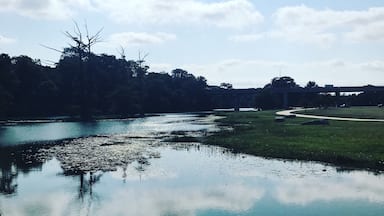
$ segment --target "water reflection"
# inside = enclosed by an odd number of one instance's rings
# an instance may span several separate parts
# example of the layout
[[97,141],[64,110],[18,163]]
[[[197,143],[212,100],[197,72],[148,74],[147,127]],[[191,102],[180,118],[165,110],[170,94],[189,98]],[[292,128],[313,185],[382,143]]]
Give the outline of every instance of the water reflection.
[[[225,211],[238,212],[245,211],[253,206],[254,202],[263,196],[263,190],[255,187],[240,183],[232,184],[206,184],[197,178],[194,185],[179,186],[178,181],[185,182],[185,176],[181,173],[169,172],[170,167],[161,170],[156,168],[161,164],[154,162],[154,166],[147,164],[147,169],[139,170],[134,167],[140,163],[133,164],[125,169],[120,169],[114,172],[102,173],[90,173],[71,176],[53,175],[54,171],[58,171],[59,161],[51,160],[42,167],[43,176],[37,170],[31,171],[31,175],[18,177],[22,187],[19,196],[8,197],[4,199],[0,197],[0,206],[5,215],[169,215],[195,215],[199,211],[207,209],[220,209]],[[34,182],[40,182],[39,189],[28,191]],[[123,186],[118,184],[122,177],[125,182]],[[174,152],[170,147],[166,154]],[[166,160],[167,164],[173,166],[171,161]],[[185,167],[176,166],[178,170]],[[49,179],[50,183],[44,184]],[[121,175],[121,171],[126,174]]]
[[199,188],[201,187],[177,189],[167,188],[159,188],[141,191],[134,188],[128,188],[117,192],[112,199],[105,203],[96,215],[132,215],[144,216],[167,215],[197,215],[198,211],[203,211],[209,209],[220,209],[221,211],[236,212],[244,212],[251,208],[257,200],[261,198],[263,194],[262,190],[260,191],[254,188],[239,184],[230,186],[224,185],[219,185],[208,188]]
[[14,170],[12,166],[8,166],[4,167],[2,165],[1,169],[0,178],[0,193],[8,195],[8,194],[12,194],[16,192],[17,185],[15,180],[16,180],[18,173],[16,170]]
[[[56,145],[29,145],[1,148],[0,172],[0,215],[149,215],[197,215],[307,215],[316,211],[316,215],[381,215],[384,210],[384,178],[382,174],[360,171],[339,172],[337,168],[317,163],[265,159],[241,154],[234,154],[222,148],[205,146],[198,143],[179,143],[165,142],[169,137],[189,133],[187,125],[191,125],[191,135],[200,134],[202,127],[206,130],[211,127],[205,120],[189,116],[172,116],[168,119],[161,118],[143,119],[129,127],[136,128],[122,134],[116,134],[75,139]],[[171,133],[176,128],[183,133]]]
[[[4,215],[143,215],[255,215],[263,213],[270,213],[274,215],[299,215],[314,208],[324,208],[324,213],[321,209],[316,215],[328,215],[334,213],[342,214],[355,211],[355,215],[377,215],[384,210],[384,177],[363,171],[343,172],[337,172],[336,168],[314,163],[286,162],[279,160],[268,160],[245,155],[234,155],[220,148],[197,145],[186,145],[176,148],[170,145],[157,147],[163,157],[151,159],[144,165],[145,169],[136,169],[141,164],[137,161],[111,172],[85,173],[67,176],[62,174],[60,162],[54,159],[44,163],[40,170],[30,169],[28,175],[15,175],[13,183],[17,183],[17,196],[0,196],[0,209]],[[345,206],[345,211],[339,208],[340,205]],[[356,207],[364,209],[364,214],[356,213],[363,211]]]
[[364,172],[353,172],[346,174],[339,174],[337,178],[321,178],[309,177],[300,179],[294,178],[283,181],[276,187],[276,198],[281,202],[285,204],[290,204],[307,205],[314,202],[325,201],[329,202],[337,200],[364,200],[384,205],[384,176],[377,176]]
[[[136,163],[135,169],[140,172],[145,171],[150,164],[148,160],[152,158],[160,158],[160,153],[154,150],[158,145],[166,145],[161,141],[180,135],[174,131],[180,131],[191,136],[200,136],[204,133],[217,130],[213,121],[215,117],[211,115],[177,114],[169,114],[165,116],[155,116],[133,120],[108,120],[88,123],[72,122],[62,122],[27,124],[22,124],[14,126],[9,126],[8,130],[3,137],[8,143],[15,143],[19,145],[0,147],[1,188],[0,192],[4,194],[12,194],[17,192],[17,185],[15,181],[19,172],[27,173],[34,169],[40,169],[45,161],[55,158],[60,161],[60,165],[65,175],[80,175],[81,186],[87,185],[82,183],[84,174],[102,171],[112,171],[122,167],[126,167],[132,163]],[[21,140],[35,140],[44,141],[48,139],[67,138],[101,133],[108,134],[55,142],[44,144],[40,142],[20,145]],[[179,148],[189,148],[185,146]]]
[[119,120],[117,121],[106,121],[84,122],[61,122],[39,123],[30,123],[20,124],[8,126],[2,126],[2,130],[0,130],[0,146],[5,146],[23,144],[23,143],[41,141],[48,141],[72,138],[89,136],[92,135],[97,135],[117,133],[122,133],[126,131],[128,126],[131,121],[129,120]]
[[[18,145],[30,142],[59,140],[63,139],[83,137],[98,135],[125,134],[130,133],[137,135],[148,135],[148,133],[157,133],[175,131],[187,131],[210,130],[217,130],[216,126],[212,124],[207,124],[207,119],[210,123],[214,116],[207,114],[168,114],[166,115],[162,115],[136,119],[127,119],[103,120],[92,122],[59,122],[37,123],[22,123],[11,125],[0,126],[0,146]],[[201,116],[207,117],[202,119]]]
[[0,148],[0,193],[8,195],[15,193],[17,190],[17,178],[20,173],[25,174],[29,173],[32,170],[41,170],[44,162],[41,158],[35,157],[30,157],[30,155],[34,155],[39,149],[44,146],[37,148],[30,146],[22,146],[24,147],[12,148]]

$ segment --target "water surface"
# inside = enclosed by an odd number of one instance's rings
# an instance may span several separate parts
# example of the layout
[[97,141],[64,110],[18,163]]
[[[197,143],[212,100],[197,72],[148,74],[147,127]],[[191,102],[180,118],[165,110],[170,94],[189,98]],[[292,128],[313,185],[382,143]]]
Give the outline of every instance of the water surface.
[[[207,146],[196,143],[180,143],[166,142],[168,136],[199,133],[218,129],[209,119],[213,116],[179,115],[165,115],[135,120],[127,124],[124,131],[106,136],[76,139],[64,145],[35,150],[28,155],[36,154],[40,157],[25,157],[26,151],[15,151],[13,156],[19,160],[1,160],[0,209],[1,215],[134,215],[142,216],[175,215],[207,216],[226,215],[366,215],[382,215],[384,211],[384,174],[362,171],[341,171],[336,167],[310,162],[301,162],[267,159],[240,154],[234,154],[223,148]],[[125,163],[110,164],[115,168],[108,171],[97,171],[97,167],[92,167],[92,172],[85,170],[91,168],[85,164],[77,164],[74,158],[79,149],[88,148],[83,145],[100,152],[107,152],[108,160],[119,161],[123,158],[130,157]],[[86,167],[80,173],[68,175],[65,171],[64,163]],[[102,160],[103,153],[99,155],[81,158],[80,162],[87,160]],[[103,145],[107,142],[112,144]],[[121,155],[123,150],[126,154]]]
[[198,115],[192,114],[166,114],[168,115],[163,115],[134,119],[122,119],[102,120],[91,122],[53,122],[31,123],[31,122],[0,126],[0,146],[5,146],[16,145],[40,141],[48,141],[82,137],[94,135],[103,135],[129,133],[135,134],[139,133],[144,134],[156,132],[162,132],[190,130],[198,130],[207,129],[207,125],[203,126],[200,124],[185,124],[185,122],[193,122]]

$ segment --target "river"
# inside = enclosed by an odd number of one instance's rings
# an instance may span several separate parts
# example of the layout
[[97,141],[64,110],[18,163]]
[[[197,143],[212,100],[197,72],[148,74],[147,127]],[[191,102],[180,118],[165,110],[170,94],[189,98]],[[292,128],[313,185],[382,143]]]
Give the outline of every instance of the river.
[[[220,129],[214,122],[217,117],[207,114],[167,114],[136,119],[98,121],[93,123],[58,122],[46,123],[29,123],[4,126],[0,129],[1,150],[0,173],[0,216],[19,215],[131,215],[142,216],[174,215],[201,216],[236,215],[382,215],[384,211],[384,174],[367,171],[345,170],[319,163],[268,159],[242,154],[235,154],[223,148],[203,145],[198,142],[198,138]],[[174,142],[186,138],[189,142]],[[57,142],[49,141],[67,139]]]

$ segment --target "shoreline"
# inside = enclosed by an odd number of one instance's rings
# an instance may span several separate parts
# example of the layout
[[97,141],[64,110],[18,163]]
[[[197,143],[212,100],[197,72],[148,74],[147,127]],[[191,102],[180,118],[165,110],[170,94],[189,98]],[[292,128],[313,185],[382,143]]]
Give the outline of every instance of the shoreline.
[[[237,153],[244,153],[260,157],[292,160],[320,162],[336,166],[342,169],[354,169],[376,171],[384,172],[384,145],[380,143],[384,135],[379,135],[384,128],[384,124],[377,122],[352,122],[336,121],[330,120],[330,126],[318,125],[304,126],[300,124],[309,120],[302,118],[290,118],[282,123],[274,122],[275,111],[261,111],[263,112],[245,113],[216,113],[225,118],[216,120],[220,125],[233,128],[233,131],[221,131],[205,138],[204,144],[221,146],[229,149]],[[359,134],[355,132],[354,128],[360,128],[365,131]],[[377,134],[369,139],[367,134]],[[367,124],[375,124],[372,126],[367,126]],[[346,131],[342,131],[344,127]]]
[[[376,122],[364,123],[359,122],[329,121],[331,125],[311,125],[305,126],[301,124],[309,119],[301,118],[286,118],[284,122],[274,122],[275,111],[259,111],[257,112],[217,112],[213,114],[222,117],[214,120],[221,130],[200,138],[186,139],[191,137],[178,137],[172,141],[188,142],[192,140],[207,145],[218,146],[226,148],[234,153],[243,153],[260,157],[287,160],[295,160],[312,162],[318,162],[336,166],[342,169],[354,169],[376,171],[384,171],[384,145],[381,144],[384,137],[380,132],[384,130],[384,124]],[[31,147],[38,143],[40,147],[56,145],[76,138],[69,138],[60,140],[25,143],[17,147],[13,146],[1,146],[15,150],[19,148]],[[343,144],[358,140],[351,149]],[[362,131],[359,135],[353,128],[359,128],[364,129],[365,126],[368,131]],[[362,145],[363,141],[372,144],[368,149],[365,149],[366,145]],[[367,134],[374,134],[371,137],[363,136]],[[344,128],[348,131],[343,133]],[[349,137],[348,133],[354,135]]]

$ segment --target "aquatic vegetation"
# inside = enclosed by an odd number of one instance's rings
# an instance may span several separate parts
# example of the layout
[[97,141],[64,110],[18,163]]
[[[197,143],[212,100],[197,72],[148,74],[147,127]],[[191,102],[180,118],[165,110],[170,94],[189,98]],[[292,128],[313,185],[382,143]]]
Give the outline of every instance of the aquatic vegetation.
[[136,161],[139,165],[139,170],[144,169],[146,165],[150,164],[149,160],[162,157],[156,148],[165,145],[171,145],[175,148],[185,148],[184,142],[192,142],[197,143],[203,136],[219,130],[216,126],[214,122],[218,117],[208,114],[204,116],[190,115],[178,116],[170,115],[165,122],[163,117],[153,117],[154,122],[150,124],[144,121],[140,121],[140,129],[134,130],[136,126],[132,126],[133,130],[126,133],[106,135],[97,135],[54,142],[49,145],[32,145],[31,150],[20,152],[23,156],[25,162],[31,161],[38,161],[42,163],[54,157],[58,160],[65,174],[74,174],[114,171],[120,167],[124,167]]

